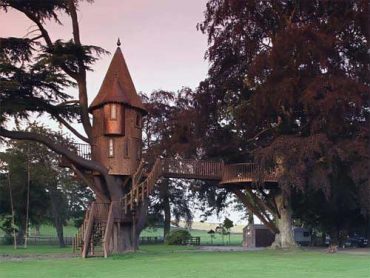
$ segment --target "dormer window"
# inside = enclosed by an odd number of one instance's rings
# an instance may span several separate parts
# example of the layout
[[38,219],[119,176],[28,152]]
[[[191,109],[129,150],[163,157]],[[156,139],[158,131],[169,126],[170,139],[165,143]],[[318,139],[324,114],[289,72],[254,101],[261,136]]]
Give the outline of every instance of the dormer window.
[[110,120],[117,120],[117,104],[110,104]]

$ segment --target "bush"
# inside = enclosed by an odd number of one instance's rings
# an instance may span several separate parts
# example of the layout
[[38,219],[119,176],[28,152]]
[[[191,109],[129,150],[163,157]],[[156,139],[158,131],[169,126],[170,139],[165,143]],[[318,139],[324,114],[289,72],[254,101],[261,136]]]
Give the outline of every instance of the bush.
[[180,245],[182,244],[191,238],[191,234],[186,230],[175,230],[170,232],[166,239],[166,243],[170,245]]

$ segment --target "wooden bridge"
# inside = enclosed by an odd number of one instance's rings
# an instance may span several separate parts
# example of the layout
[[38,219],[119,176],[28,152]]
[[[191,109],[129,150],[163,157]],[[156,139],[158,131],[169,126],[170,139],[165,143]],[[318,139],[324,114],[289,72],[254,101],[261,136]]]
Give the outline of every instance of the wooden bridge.
[[[277,173],[273,171],[266,171],[254,163],[246,163],[226,164],[221,161],[186,159],[158,158],[153,167],[161,176],[168,178],[196,179],[203,180],[210,180],[217,181],[221,184],[247,183],[251,183],[259,181],[273,183],[277,182]],[[91,155],[90,146],[87,144],[75,144],[72,148],[78,155],[86,159],[91,159]],[[136,174],[136,177],[149,176],[149,174],[141,173],[141,175]],[[139,167],[138,172],[144,171],[142,162]]]
[[[84,258],[90,249],[90,254],[94,252],[94,242],[99,238],[103,248],[104,257],[108,257],[111,233],[114,222],[129,218],[130,212],[135,210],[153,191],[155,184],[161,177],[172,178],[193,179],[215,181],[221,186],[226,187],[236,185],[249,186],[260,181],[267,183],[277,183],[277,173],[265,171],[256,164],[251,163],[226,164],[221,161],[216,161],[185,159],[179,159],[157,158],[149,173],[145,173],[144,167],[146,163],[142,160],[136,172],[132,178],[132,186],[130,191],[119,201],[103,204],[94,202],[86,213],[84,222],[74,240],[74,249],[80,248]],[[74,149],[81,157],[90,158],[89,148],[82,144],[77,144]]]

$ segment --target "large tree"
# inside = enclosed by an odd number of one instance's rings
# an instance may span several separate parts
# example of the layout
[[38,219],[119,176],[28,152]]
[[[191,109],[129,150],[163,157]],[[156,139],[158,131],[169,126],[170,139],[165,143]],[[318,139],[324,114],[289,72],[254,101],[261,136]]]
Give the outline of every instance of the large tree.
[[[0,193],[0,217],[6,218],[12,214],[12,207],[11,200],[12,198],[15,219],[14,219],[18,232],[18,241],[22,243],[26,235],[26,226],[31,226],[38,229],[41,224],[50,222],[54,224],[59,241],[60,247],[64,247],[63,227],[68,219],[78,217],[83,207],[86,207],[86,202],[91,199],[91,192],[73,178],[72,172],[67,169],[61,169],[59,166],[59,157],[53,152],[39,143],[26,141],[9,141],[6,150],[0,153],[0,161],[2,165],[2,170]],[[28,128],[30,130],[49,131],[44,128],[33,126]],[[7,232],[13,232],[11,228]]]
[[[107,53],[102,48],[90,45],[84,45],[82,41],[79,27],[78,8],[82,1],[68,0],[34,1],[26,0],[0,0],[0,8],[4,13],[14,9],[24,15],[35,28],[22,37],[0,38],[0,136],[15,139],[36,141],[45,145],[68,161],[75,172],[94,192],[99,202],[108,203],[112,201],[120,201],[125,192],[129,191],[130,183],[126,183],[128,177],[108,175],[109,169],[97,161],[78,155],[75,150],[67,147],[60,140],[56,140],[52,135],[38,132],[10,130],[8,124],[12,119],[16,122],[29,120],[35,115],[46,115],[67,129],[80,140],[92,144],[92,125],[88,113],[88,100],[86,76],[91,67],[100,55]],[[137,237],[133,236],[131,223],[122,224],[122,229],[113,229],[119,241],[114,241],[113,252],[119,252],[136,249]],[[61,25],[62,18],[71,20],[72,31],[72,38],[66,41],[54,36],[47,30],[48,22],[53,21]],[[83,133],[78,132],[72,123],[81,123]],[[139,218],[145,214],[145,209],[138,209],[136,214]],[[138,233],[143,226],[143,222],[139,220],[136,229]],[[76,86],[76,91],[70,90],[71,86]]]
[[235,131],[247,151],[253,151],[255,159],[261,163],[279,169],[279,190],[275,196],[276,209],[271,211],[276,220],[279,235],[276,242],[281,246],[288,246],[292,244],[290,220],[290,196],[293,191],[319,190],[329,197],[336,184],[346,178],[348,187],[356,185],[362,188],[359,192],[368,192],[369,180],[369,143],[370,37],[369,0],[339,1],[261,1],[239,0],[209,0],[204,22],[198,27],[209,36],[209,48],[206,56],[211,63],[208,79],[200,85],[199,100],[208,99],[202,102],[206,112],[211,106]]

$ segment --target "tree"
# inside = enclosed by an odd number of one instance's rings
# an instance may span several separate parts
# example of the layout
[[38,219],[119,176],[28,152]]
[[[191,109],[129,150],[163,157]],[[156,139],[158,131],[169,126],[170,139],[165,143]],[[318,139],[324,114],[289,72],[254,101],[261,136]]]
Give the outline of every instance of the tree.
[[231,232],[231,228],[234,227],[233,221],[226,217],[224,220],[223,225],[223,226],[225,229],[229,237],[229,245],[230,243],[230,238]]
[[[244,150],[253,151],[255,159],[264,166],[276,167],[280,173],[279,190],[274,192],[273,208],[261,206],[276,218],[276,245],[284,247],[295,245],[291,233],[291,212],[290,207],[292,192],[312,190],[322,191],[328,198],[334,185],[340,181],[343,171],[350,181],[349,185],[357,184],[363,192],[368,192],[368,168],[369,124],[369,48],[370,42],[369,1],[287,1],[209,0],[204,20],[198,27],[208,35],[209,47],[206,56],[210,62],[209,78],[201,85],[198,100],[205,111],[212,109],[226,121],[244,146]],[[238,194],[249,204],[252,197],[258,203],[258,190]]]
[[[25,16],[37,28],[21,38],[10,37],[0,39],[0,85],[1,89],[0,110],[0,136],[20,140],[29,140],[39,142],[66,159],[82,181],[93,190],[99,202],[119,201],[131,186],[126,177],[118,177],[109,174],[109,169],[97,161],[81,157],[72,149],[67,147],[57,140],[50,134],[43,134],[36,132],[11,130],[5,126],[12,119],[16,122],[27,121],[34,115],[47,115],[67,129],[80,140],[89,144],[93,143],[92,127],[88,113],[88,98],[86,82],[87,73],[99,56],[108,52],[99,47],[82,43],[79,27],[78,14],[78,8],[81,1],[69,0],[37,1],[30,1],[0,0],[0,7],[2,11],[16,10]],[[137,237],[132,236],[133,223],[127,223],[119,229],[112,229],[119,240],[114,242],[112,252],[119,252],[136,249],[138,244]],[[58,39],[54,40],[46,27],[49,20],[61,24],[60,14],[68,16],[72,24],[72,39],[65,41]],[[138,233],[144,227],[141,219],[146,213],[145,201],[143,206],[138,208],[136,213],[138,220],[135,228]],[[76,121],[82,125],[84,134],[79,132],[71,124]],[[77,88],[77,98],[71,93],[67,93],[65,89],[73,86]]]
[[[191,92],[189,88],[184,88],[176,93],[164,91],[155,91],[149,97],[141,96],[146,100],[148,112],[144,125],[145,127],[145,145],[144,154],[147,161],[152,161],[157,157],[188,157],[194,154],[195,143],[191,141],[189,129],[186,123],[188,119],[184,117],[189,109],[189,96]],[[170,231],[171,221],[171,217],[174,217],[178,222],[182,216],[187,222],[191,222],[192,218],[192,214],[189,207],[189,201],[186,197],[187,186],[189,182],[168,179],[162,178],[158,183],[156,194],[157,197],[153,198],[149,209],[152,214],[163,214],[164,218],[164,237],[167,237]]]
[[[0,153],[0,159],[6,167],[4,165],[4,184],[6,184],[5,179],[9,178],[9,184],[11,188],[15,207],[15,218],[18,229],[18,240],[23,240],[27,219],[25,219],[26,211],[29,210],[29,221],[35,228],[39,227],[42,223],[51,222],[55,226],[60,245],[60,247],[64,247],[63,226],[69,218],[77,216],[74,207],[78,206],[78,210],[81,214],[81,204],[92,198],[90,193],[77,182],[73,180],[71,171],[59,168],[59,157],[54,153],[41,144],[33,142],[13,141],[9,141],[8,148],[5,152]],[[1,215],[6,217],[10,213],[9,192],[10,188],[4,186],[1,191],[4,198],[2,201]],[[44,133],[52,133],[50,130],[32,125],[27,129],[36,132],[36,129]],[[80,194],[80,201],[76,204],[75,198]],[[30,198],[29,207],[27,207],[27,194]],[[30,185],[28,189],[28,175]]]

